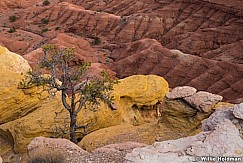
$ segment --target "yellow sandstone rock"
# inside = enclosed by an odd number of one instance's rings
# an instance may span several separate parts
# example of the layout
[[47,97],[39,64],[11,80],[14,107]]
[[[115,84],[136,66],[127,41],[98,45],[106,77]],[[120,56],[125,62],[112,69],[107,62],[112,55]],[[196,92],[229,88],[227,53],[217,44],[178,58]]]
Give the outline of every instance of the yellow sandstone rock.
[[112,95],[114,96],[114,101],[119,102],[126,102],[128,105],[130,107],[134,105],[140,107],[144,105],[148,106],[155,105],[159,100],[162,101],[165,95],[169,90],[169,87],[167,81],[163,78],[159,76],[153,75],[135,75],[122,79],[121,79],[119,84],[114,86],[114,91]]
[[80,143],[78,144],[81,148],[86,150],[90,152],[91,151],[95,150],[97,148],[110,144],[120,143],[129,141],[142,143],[146,144],[150,144],[154,142],[156,138],[156,134],[150,134],[156,132],[156,125],[149,123],[147,123],[139,126],[135,126],[128,124],[118,125],[98,130],[84,137]]
[[[26,148],[29,143],[33,138],[41,135],[44,136],[49,137],[53,135],[52,132],[55,114],[55,112],[57,112],[61,110],[62,109],[62,105],[59,100],[58,97],[53,97],[51,98],[41,102],[38,107],[39,108],[25,116],[10,122],[1,125],[0,128],[0,135],[6,135],[10,133],[13,138],[12,138],[14,146],[14,151],[22,153],[26,152]],[[7,137],[11,137],[9,136],[5,136],[5,138]],[[10,141],[12,140],[7,140]]]
[[225,108],[221,106],[229,107],[233,107],[235,105],[227,102],[220,102],[213,106],[213,109],[218,110],[223,108]]
[[211,113],[203,112],[193,108],[181,99],[176,99],[172,100],[166,99],[165,102],[164,108],[163,108],[161,120],[160,122],[166,124],[167,127],[174,131],[178,131],[181,133],[186,133],[186,132],[190,133],[199,128],[201,128],[201,121],[209,117]]
[[169,129],[163,127],[159,129],[155,127],[158,121],[157,113],[156,110],[144,110],[143,108],[155,105],[159,101],[163,101],[165,95],[169,90],[168,83],[161,77],[154,75],[134,75],[120,80],[119,84],[114,86],[114,89],[112,93],[114,97],[114,102],[118,105],[118,109],[116,110],[123,119],[123,124],[102,129],[94,132],[84,137],[84,139],[78,144],[83,148],[89,151],[93,150],[104,145],[128,141],[134,141],[148,144],[153,143],[158,135],[163,135],[164,129]]
[[23,59],[20,55],[10,52],[5,48],[1,46],[0,47],[0,80],[1,78],[0,87],[0,120],[0,124],[2,124],[16,119],[21,117],[38,108],[39,104],[40,98],[45,98],[47,94],[43,92],[36,92],[36,90],[31,89],[27,92],[21,89],[18,89],[18,85],[19,83],[30,69],[30,67],[27,61]]
[[114,95],[114,102],[119,106],[117,107],[122,109],[121,111],[127,113],[122,113],[126,115],[124,118],[125,122],[134,122],[131,124],[135,125],[138,125],[145,122],[154,122],[155,119],[156,121],[158,116],[156,110],[157,109],[155,109],[148,111],[144,109],[143,108],[155,105],[155,104],[164,100],[165,94],[169,91],[169,87],[167,81],[162,77],[154,75],[135,75],[122,79],[121,79],[119,84],[114,86],[114,90],[112,94],[113,97]]

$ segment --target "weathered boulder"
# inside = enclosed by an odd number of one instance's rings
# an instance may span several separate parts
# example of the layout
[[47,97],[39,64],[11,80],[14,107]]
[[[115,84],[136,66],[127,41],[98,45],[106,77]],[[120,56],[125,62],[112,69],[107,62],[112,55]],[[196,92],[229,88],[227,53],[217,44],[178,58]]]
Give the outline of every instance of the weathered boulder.
[[[218,124],[214,131],[210,132],[203,132],[194,136],[180,139],[154,143],[153,145],[142,148],[136,148],[130,153],[126,155],[127,162],[141,163],[152,162],[175,162],[173,163],[190,162],[195,161],[196,156],[210,156],[214,157],[221,156],[234,156],[243,157],[243,142],[236,127],[232,124],[230,120],[226,120]],[[201,159],[196,161],[202,161]]]
[[[120,80],[120,83],[114,86],[114,90],[111,95],[114,97],[114,102],[118,106],[115,108],[122,110],[122,112],[126,111],[130,112],[124,117],[125,122],[133,122],[133,124],[141,124],[141,122],[152,122],[157,121],[158,114],[157,114],[156,110],[153,106],[164,100],[165,94],[169,91],[169,87],[167,81],[163,78],[159,76],[155,75],[134,75]],[[148,109],[152,109],[149,112]]]
[[239,131],[241,138],[243,138],[243,121],[242,119],[237,117],[239,115],[237,114],[241,112],[240,104],[237,104],[233,106],[221,106],[221,109],[217,109],[209,118],[202,121],[202,130],[205,131],[210,131],[215,129],[218,124],[226,120],[230,120],[235,126]]
[[27,148],[28,150],[28,154],[31,160],[39,159],[47,162],[51,160],[54,162],[60,162],[65,163],[72,162],[76,162],[77,156],[82,157],[89,154],[89,153],[82,149],[78,146],[70,141],[66,139],[56,139],[40,137],[35,137],[30,143]]
[[124,157],[125,159],[126,154],[132,152],[133,148],[144,147],[148,145],[134,142],[126,142],[122,143],[112,144],[98,148],[90,153],[86,151],[74,144],[68,140],[64,139],[47,138],[41,137],[37,137],[32,140],[28,146],[28,154],[29,158],[25,159],[24,157],[23,161],[27,162],[27,161],[31,162],[32,161],[37,160],[45,162],[51,162],[68,163],[73,162],[71,163],[90,162],[121,162],[125,161]]
[[186,152],[190,155],[207,156],[211,155],[214,156],[243,156],[243,141],[238,130],[234,124],[229,120],[225,120],[224,122],[219,123],[213,132],[209,134],[205,141],[204,141],[202,146],[194,144],[193,143],[193,147]]
[[16,119],[26,115],[39,107],[40,100],[41,100],[47,97],[47,93],[37,88],[28,89],[28,90],[18,88],[19,83],[20,83],[30,69],[29,63],[19,55],[11,52],[7,49],[1,46],[0,47],[0,79],[1,77],[0,88],[1,92],[0,93],[0,124],[2,124]]
[[112,94],[114,97],[114,101],[126,101],[126,102],[130,107],[134,105],[138,107],[140,107],[144,105],[154,105],[160,100],[162,101],[165,95],[169,90],[169,87],[167,81],[163,78],[159,76],[155,75],[134,75],[128,77],[124,79],[121,79],[119,84],[114,86],[114,90],[115,90]]
[[155,133],[155,126],[152,124],[146,124],[138,126],[134,126],[129,124],[122,124],[124,125],[119,125],[106,128],[96,131],[85,136],[79,144],[80,147],[88,151],[92,151],[103,146],[111,144],[121,143],[129,141],[142,143],[149,144],[153,143],[156,139],[156,135],[151,133]]
[[53,136],[53,126],[55,121],[54,118],[56,114],[54,113],[61,111],[62,107],[61,101],[59,99],[58,97],[53,97],[44,101],[41,101],[40,106],[39,108],[34,111],[30,113],[23,117],[17,119],[13,121],[0,125],[0,135],[5,135],[5,139],[6,139],[13,144],[14,144],[14,151],[19,153],[23,153],[26,152],[26,148],[27,146],[34,137],[43,136],[44,136],[48,137]]
[[191,96],[197,92],[198,91],[194,88],[189,86],[184,86],[180,87],[177,87],[173,89],[169,92],[166,94],[166,97],[170,99],[184,98],[185,97]]
[[228,108],[226,108],[224,109],[215,111],[209,118],[202,121],[202,130],[205,131],[211,131],[215,129],[217,127],[218,123],[225,121],[226,119],[231,120],[235,119],[234,115],[233,114],[232,109]]
[[183,98],[185,100],[194,107],[200,111],[209,112],[211,111],[213,106],[219,102],[222,101],[223,97],[222,96],[210,93],[208,92],[200,91],[191,96]]
[[165,99],[165,103],[162,109],[162,116],[160,121],[162,122],[172,130],[176,130],[182,132],[188,131],[192,131],[198,128],[200,128],[202,120],[208,118],[210,114],[206,112],[200,111],[188,105],[184,100],[180,99],[175,100]]
[[239,103],[241,104],[234,105],[233,109],[233,113],[235,117],[243,120],[243,103]]

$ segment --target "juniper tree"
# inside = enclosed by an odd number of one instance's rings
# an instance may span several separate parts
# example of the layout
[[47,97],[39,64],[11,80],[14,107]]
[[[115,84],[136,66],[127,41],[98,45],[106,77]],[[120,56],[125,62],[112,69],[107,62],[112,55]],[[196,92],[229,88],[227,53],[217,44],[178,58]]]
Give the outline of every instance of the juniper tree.
[[[70,122],[69,123],[69,134],[71,142],[77,143],[77,139],[76,134],[78,129],[88,127],[86,126],[79,126],[77,123],[77,117],[79,112],[88,105],[91,106],[97,106],[102,101],[111,106],[112,98],[109,93],[117,82],[116,80],[112,80],[105,72],[101,72],[100,76],[88,76],[86,73],[89,67],[90,67],[90,63],[86,62],[75,63],[74,49],[70,48],[58,49],[53,45],[46,45],[42,47],[44,55],[38,62],[38,66],[33,71],[29,72],[28,79],[23,80],[20,84],[22,88],[26,88],[35,85],[42,85],[49,89],[48,90],[50,94],[54,94],[59,91],[61,92],[61,97],[62,103],[64,107],[69,113]],[[45,72],[49,72],[49,75],[44,75]]]

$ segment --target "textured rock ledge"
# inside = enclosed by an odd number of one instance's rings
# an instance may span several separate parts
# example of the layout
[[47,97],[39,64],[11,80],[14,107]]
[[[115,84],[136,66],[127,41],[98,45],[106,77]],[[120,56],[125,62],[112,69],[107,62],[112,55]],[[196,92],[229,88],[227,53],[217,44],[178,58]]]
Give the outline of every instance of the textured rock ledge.
[[195,156],[228,156],[243,157],[243,141],[242,139],[243,123],[242,119],[235,117],[234,113],[242,110],[242,103],[231,107],[224,107],[218,110],[214,113],[207,119],[203,121],[203,132],[200,133],[194,136],[173,140],[161,142],[157,142],[150,146],[145,147],[141,148],[136,148],[130,153],[126,154],[126,162],[140,163],[155,162],[165,162],[184,163],[195,161]]

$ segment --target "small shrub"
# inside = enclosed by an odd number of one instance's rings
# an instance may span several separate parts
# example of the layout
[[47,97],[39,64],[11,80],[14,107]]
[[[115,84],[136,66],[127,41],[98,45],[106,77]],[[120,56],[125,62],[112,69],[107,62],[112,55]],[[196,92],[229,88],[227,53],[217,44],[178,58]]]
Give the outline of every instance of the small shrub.
[[105,61],[107,63],[111,62],[110,61],[108,57]]
[[9,16],[9,20],[10,22],[14,22],[18,19],[17,18],[14,14],[13,16]]
[[3,27],[7,27],[6,23],[5,23],[1,26]]
[[127,17],[121,17],[121,21],[120,19],[121,23],[126,24],[127,24],[128,21]]
[[114,14],[114,12],[112,11],[104,11],[110,14]]
[[49,22],[49,20],[44,18],[42,18],[41,21],[43,24],[48,24]]
[[50,29],[46,28],[43,28],[41,32],[43,33],[48,31]]
[[43,5],[47,6],[51,3],[47,0],[44,0],[43,3]]
[[59,27],[55,27],[55,29],[56,31],[62,29]]
[[95,36],[91,37],[94,39],[92,43],[94,45],[99,45],[101,42],[100,38]]
[[13,27],[11,28],[10,28],[8,32],[11,33],[17,32],[15,31],[17,30]]

